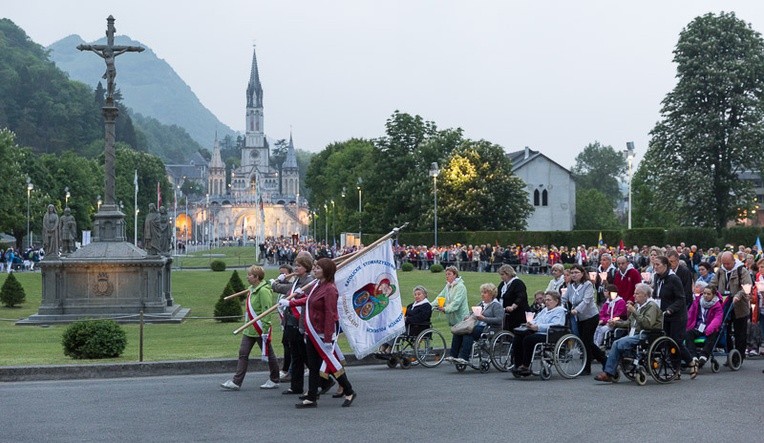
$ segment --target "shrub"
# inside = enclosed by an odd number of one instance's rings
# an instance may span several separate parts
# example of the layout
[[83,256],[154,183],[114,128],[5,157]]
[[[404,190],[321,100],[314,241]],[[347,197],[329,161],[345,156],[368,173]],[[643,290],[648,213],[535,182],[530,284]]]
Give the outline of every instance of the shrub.
[[212,271],[217,272],[221,272],[226,270],[226,263],[220,260],[214,260],[210,262],[210,267]]
[[125,331],[113,320],[83,320],[72,324],[63,332],[62,344],[64,348],[64,354],[76,359],[94,359],[119,357],[125,349],[127,342]]
[[216,319],[217,321],[224,322],[239,322],[243,314],[243,312],[241,304],[237,298],[226,300],[224,298],[237,292],[233,290],[230,283],[228,282],[214,308],[214,317],[221,317]]
[[414,266],[412,263],[408,262],[405,262],[401,264],[401,271],[406,272],[410,272],[414,270]]
[[439,273],[443,271],[444,269],[442,265],[440,264],[432,264],[434,265],[430,266],[430,271],[433,273]]
[[0,300],[4,306],[11,308],[24,302],[25,300],[25,293],[23,288],[15,277],[13,273],[10,273],[0,290]]
[[229,280],[229,284],[230,284],[233,291],[235,293],[243,291],[246,287],[236,270],[234,270]]

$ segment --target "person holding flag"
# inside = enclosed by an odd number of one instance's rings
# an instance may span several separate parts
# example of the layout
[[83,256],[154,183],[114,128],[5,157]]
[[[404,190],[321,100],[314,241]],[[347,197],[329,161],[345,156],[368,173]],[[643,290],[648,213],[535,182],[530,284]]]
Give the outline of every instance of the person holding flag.
[[[313,268],[313,273],[317,283],[307,290],[308,296],[290,300],[288,306],[292,308],[300,306],[304,308],[304,316],[306,335],[306,354],[309,371],[307,395],[303,401],[294,405],[299,409],[317,407],[321,378],[327,380],[331,374],[343,389],[344,399],[342,407],[350,407],[357,395],[354,390],[335,351],[336,342],[338,334],[338,301],[339,293],[334,281],[337,266],[334,261],[328,258],[319,258]],[[326,392],[333,383],[323,383],[322,391]]]
[[[271,320],[273,313],[271,312],[244,330],[239,351],[237,369],[233,378],[221,384],[222,388],[229,390],[239,390],[247,372],[249,356],[253,347],[256,343],[262,350],[263,360],[267,360],[270,373],[269,379],[259,388],[264,389],[274,389],[279,387],[279,365],[271,344]],[[246,304],[246,321],[253,319],[270,308],[273,304],[273,295],[269,283],[264,280],[264,271],[262,267],[254,265],[248,269],[247,279],[250,284]]]

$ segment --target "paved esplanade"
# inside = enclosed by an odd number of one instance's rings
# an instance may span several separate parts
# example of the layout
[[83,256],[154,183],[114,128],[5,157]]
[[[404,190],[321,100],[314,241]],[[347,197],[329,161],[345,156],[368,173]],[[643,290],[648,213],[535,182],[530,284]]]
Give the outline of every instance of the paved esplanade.
[[643,388],[627,381],[613,385],[601,384],[588,377],[564,381],[555,373],[549,382],[533,377],[516,381],[510,374],[493,371],[484,375],[470,369],[460,374],[448,363],[434,369],[391,370],[383,366],[349,367],[349,376],[359,395],[351,408],[340,408],[341,400],[322,397],[316,410],[295,410],[296,396],[283,396],[279,390],[261,390],[257,387],[267,378],[265,372],[249,373],[240,392],[226,392],[217,386],[231,374],[99,380],[0,383],[0,440],[11,442],[38,441],[247,441],[268,442],[331,441],[357,441],[361,442],[498,441],[560,442],[615,441],[665,442],[704,441],[761,442],[761,411],[764,388],[764,359],[747,360],[739,372],[733,373],[724,368],[717,375],[704,372],[694,381],[685,375],[681,381],[662,387],[651,380]]

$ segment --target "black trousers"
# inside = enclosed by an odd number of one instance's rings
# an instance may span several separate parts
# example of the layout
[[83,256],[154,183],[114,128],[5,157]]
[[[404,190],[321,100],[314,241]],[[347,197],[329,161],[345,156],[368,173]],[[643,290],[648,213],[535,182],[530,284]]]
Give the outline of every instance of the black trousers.
[[594,334],[598,325],[599,321],[598,314],[586,320],[579,320],[578,325],[579,337],[582,341],[587,352],[584,372],[590,372],[592,360],[596,359],[604,362],[604,360],[598,347],[594,346]]
[[[321,356],[311,341],[306,336],[306,341],[305,345],[306,351],[307,363],[309,371],[307,400],[317,402],[319,388],[327,388],[331,383],[328,378],[325,379],[320,376],[320,368],[322,364],[322,360]],[[343,395],[350,395],[354,392],[350,383],[344,371],[336,380],[343,389]]]
[[300,332],[297,327],[290,326],[286,326],[284,333],[284,337],[289,344],[289,348],[291,357],[291,382],[290,387],[292,391],[302,393],[304,388],[304,371],[306,360],[306,347],[304,334]]
[[[749,317],[733,318],[727,325],[727,337],[726,350],[729,352],[732,348],[732,337],[734,337],[734,348],[740,352],[742,358],[744,359],[746,355],[747,323],[748,318]],[[734,317],[734,312],[729,316]]]

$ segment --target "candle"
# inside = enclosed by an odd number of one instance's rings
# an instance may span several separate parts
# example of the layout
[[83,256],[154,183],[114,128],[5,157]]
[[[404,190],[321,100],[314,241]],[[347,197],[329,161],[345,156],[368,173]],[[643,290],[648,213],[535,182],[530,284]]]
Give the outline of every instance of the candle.
[[526,320],[526,321],[530,323],[533,319],[534,317],[534,313],[532,312],[525,312]]
[[438,305],[441,308],[443,308],[445,304],[445,297],[440,296],[436,298]]

